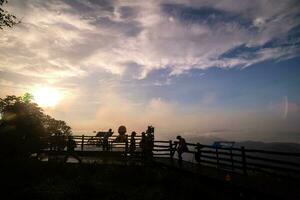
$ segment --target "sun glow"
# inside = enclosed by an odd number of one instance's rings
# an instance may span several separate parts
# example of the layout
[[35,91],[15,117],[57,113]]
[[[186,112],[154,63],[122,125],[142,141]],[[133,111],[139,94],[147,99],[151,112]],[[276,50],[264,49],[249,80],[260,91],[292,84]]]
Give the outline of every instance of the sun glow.
[[34,101],[40,106],[45,107],[53,107],[57,105],[61,100],[63,97],[62,93],[57,89],[49,87],[39,87],[33,90]]

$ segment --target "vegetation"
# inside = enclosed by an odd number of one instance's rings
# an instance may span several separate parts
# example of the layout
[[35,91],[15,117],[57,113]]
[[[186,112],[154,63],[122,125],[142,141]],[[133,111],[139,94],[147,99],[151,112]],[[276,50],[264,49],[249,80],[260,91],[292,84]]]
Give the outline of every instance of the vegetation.
[[9,1],[6,0],[0,0],[0,29],[3,29],[5,27],[10,27],[10,28],[19,23],[21,22],[17,19],[17,17],[9,13],[5,10],[3,9],[3,5]]
[[1,116],[0,123],[0,156],[7,159],[20,158],[24,159],[28,158],[31,154],[36,153],[45,146],[47,141],[42,139],[48,136],[67,136],[72,134],[71,129],[64,121],[57,120],[48,115],[44,114],[42,109],[37,104],[32,102],[32,95],[26,93],[23,97],[11,96],[6,96],[4,99],[0,98],[0,112]]

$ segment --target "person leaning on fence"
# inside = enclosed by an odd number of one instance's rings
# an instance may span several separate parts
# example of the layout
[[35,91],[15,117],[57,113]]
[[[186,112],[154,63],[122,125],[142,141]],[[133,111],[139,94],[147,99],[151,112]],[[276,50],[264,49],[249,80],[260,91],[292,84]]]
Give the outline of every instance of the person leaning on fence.
[[130,149],[130,154],[133,154],[135,152],[136,148],[136,140],[135,139],[136,133],[134,130],[131,134],[130,142],[129,151]]
[[176,149],[178,154],[178,158],[180,163],[182,162],[182,153],[187,152],[188,150],[185,139],[183,138],[179,135],[176,137],[178,140],[178,142],[176,144]]
[[75,140],[71,137],[73,136],[68,136],[67,147],[67,153],[65,157],[64,162],[67,162],[68,158],[71,156],[73,157],[79,161],[79,163],[81,163],[81,159],[76,155],[78,154],[76,154],[74,149],[75,149],[77,145]]

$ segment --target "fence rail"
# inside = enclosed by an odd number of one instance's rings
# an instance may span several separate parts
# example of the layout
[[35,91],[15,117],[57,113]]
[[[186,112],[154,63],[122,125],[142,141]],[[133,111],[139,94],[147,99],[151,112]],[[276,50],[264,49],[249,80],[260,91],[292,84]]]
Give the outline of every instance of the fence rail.
[[[300,153],[293,153],[252,149],[247,149],[242,146],[240,148],[234,147],[235,148],[218,147],[210,145],[205,145],[198,143],[187,143],[188,151],[183,155],[194,159],[193,162],[199,165],[209,165],[220,169],[227,170],[247,175],[253,173],[264,173],[288,176],[291,178],[300,178]],[[73,137],[77,145],[77,151],[101,151],[103,137],[80,135],[74,135]],[[176,156],[175,142],[171,140],[156,140],[154,142],[152,151],[154,157],[168,157],[172,159]],[[109,147],[108,151],[115,151],[122,152],[123,150],[125,157],[128,153],[130,144],[130,136],[126,136],[126,140],[122,142],[117,142],[116,140],[117,136],[114,135],[108,138],[109,143]],[[143,151],[139,148],[139,144],[142,138],[140,135],[135,136],[137,149],[136,148],[137,153]]]
[[[248,149],[242,146],[240,148],[236,147],[230,148],[222,147],[218,147],[211,145],[205,145],[198,143],[187,143],[188,151],[184,153],[186,157],[193,158],[192,162],[194,162],[200,165],[207,165],[226,170],[232,171],[246,175],[254,173],[260,173],[275,174],[281,176],[287,176],[291,178],[295,178],[300,179],[300,153],[295,153],[272,151],[263,150],[255,149]],[[174,142],[170,141],[154,141],[154,150],[159,152],[160,154],[167,155],[169,154],[172,159],[176,151]],[[170,143],[167,147],[166,143]]]

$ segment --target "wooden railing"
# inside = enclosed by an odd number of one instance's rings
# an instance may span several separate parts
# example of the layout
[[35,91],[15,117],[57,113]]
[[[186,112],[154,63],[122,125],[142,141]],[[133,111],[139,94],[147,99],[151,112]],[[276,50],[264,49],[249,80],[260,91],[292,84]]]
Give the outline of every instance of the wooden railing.
[[[81,154],[83,154],[80,152],[87,152],[85,155],[88,155],[88,152],[95,152],[99,152],[104,151],[103,141],[103,137],[96,136],[78,135],[73,135],[72,137],[78,146],[74,149]],[[110,152],[116,152],[125,153],[126,156],[129,151],[130,141],[130,136],[126,135],[124,141],[120,142],[115,140],[118,138],[114,135],[108,138],[108,149],[105,149],[105,151]],[[59,142],[55,144],[56,136],[53,136],[49,138],[43,138],[47,141],[46,150],[45,148],[46,151],[51,150],[55,150],[55,147]],[[141,135],[139,135],[135,136],[137,151],[141,151],[138,147],[141,139]],[[67,138],[65,136],[64,140],[66,145]],[[60,140],[62,139],[61,137]],[[53,143],[50,142],[52,141]]]
[[[183,154],[183,158],[198,165],[206,165],[215,167],[219,169],[240,173],[246,175],[256,173],[262,173],[275,174],[284,176],[288,176],[291,178],[300,178],[300,153],[294,153],[271,151],[252,149],[247,149],[243,147],[233,147],[229,148],[221,147],[217,147],[210,145],[187,143],[189,151]],[[94,136],[78,135],[74,135],[73,137],[77,145],[76,151],[102,151],[103,146],[100,144],[103,138]],[[171,140],[167,141],[161,140],[154,141],[153,156],[156,157],[166,157],[171,159],[176,158],[177,154],[176,155],[175,143]],[[124,156],[129,152],[130,140],[130,136],[126,136],[126,140],[123,142],[115,142],[116,136],[109,137],[109,151],[120,152],[124,152]],[[136,142],[137,152],[142,152],[138,145],[141,139],[141,135],[135,136]]]
[[[199,143],[195,144],[191,143],[187,143],[189,151],[184,153],[186,158],[191,162],[196,163],[200,165],[207,165],[215,167],[221,169],[225,170],[232,171],[246,175],[256,173],[260,173],[275,174],[281,176],[288,176],[291,178],[300,178],[300,153],[279,152],[275,151],[271,151],[252,149],[247,149],[242,146],[240,148],[234,147],[227,148],[223,147],[219,147],[210,145],[203,145]],[[175,151],[176,151],[174,142],[170,141],[155,141],[154,150],[154,156],[168,156],[173,157]]]

